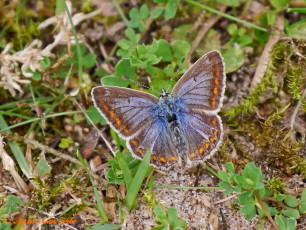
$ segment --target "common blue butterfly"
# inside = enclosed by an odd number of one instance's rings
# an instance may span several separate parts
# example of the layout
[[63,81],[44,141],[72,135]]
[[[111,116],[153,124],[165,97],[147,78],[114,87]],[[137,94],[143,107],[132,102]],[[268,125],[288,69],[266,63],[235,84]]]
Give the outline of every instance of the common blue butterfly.
[[217,51],[211,51],[203,56],[193,64],[177,82],[172,91],[171,95],[163,90],[159,98],[145,92],[127,88],[108,86],[100,86],[92,89],[92,98],[95,106],[101,113],[112,128],[118,133],[120,137],[126,140],[128,149],[137,158],[142,159],[148,147],[152,151],[151,163],[158,168],[166,168],[177,163],[189,167],[193,166],[194,163],[201,162],[211,157],[221,143],[223,132],[221,119],[217,114],[222,106],[222,102],[225,89],[225,80],[224,63],[221,54]]

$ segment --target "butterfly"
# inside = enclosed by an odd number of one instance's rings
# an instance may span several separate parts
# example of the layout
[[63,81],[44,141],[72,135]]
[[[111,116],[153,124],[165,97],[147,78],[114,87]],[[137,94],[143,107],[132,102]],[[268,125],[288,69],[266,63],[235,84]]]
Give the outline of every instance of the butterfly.
[[160,169],[165,169],[176,164],[182,165],[185,167],[192,167],[197,163],[202,162],[211,157],[220,145],[222,140],[223,130],[221,118],[217,114],[221,108],[225,89],[225,68],[222,56],[218,51],[212,51],[204,55],[193,64],[178,81],[169,95],[163,88],[159,98],[142,91],[127,88],[111,86],[100,86],[92,88],[92,98],[95,106],[103,116],[111,127],[126,141],[129,150],[137,159],[142,159],[147,150],[150,149],[152,153],[150,163]]

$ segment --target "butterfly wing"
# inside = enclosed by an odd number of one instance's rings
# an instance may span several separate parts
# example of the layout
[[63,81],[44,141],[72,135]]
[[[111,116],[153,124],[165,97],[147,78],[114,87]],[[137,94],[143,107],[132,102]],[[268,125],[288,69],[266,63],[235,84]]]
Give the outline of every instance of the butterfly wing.
[[193,111],[192,113],[188,112],[184,112],[184,114],[180,114],[180,121],[184,130],[186,142],[188,143],[188,147],[185,161],[190,165],[194,164],[190,162],[195,162],[210,158],[218,148],[221,144],[223,131],[222,128],[222,122],[219,116],[211,114],[207,114],[202,111]]
[[151,164],[152,164],[161,169],[164,169],[179,161],[179,157],[170,137],[166,130],[166,124],[164,120],[157,116],[155,116],[149,125],[127,141],[127,146],[130,151],[138,158],[142,159],[148,147],[152,151],[151,160]]
[[152,122],[152,118],[156,112],[158,108],[158,99],[154,96],[145,92],[135,90],[126,88],[109,86],[100,86],[92,89],[92,98],[95,106],[100,112],[115,131],[118,132],[121,137],[125,139],[134,135],[142,129],[149,126]]
[[203,56],[193,64],[179,80],[172,90],[173,97],[181,99],[181,103],[185,105],[187,109],[192,109],[210,111],[216,114],[219,110],[222,105],[223,96],[225,88],[225,76],[223,59],[221,55],[218,51],[211,51]]

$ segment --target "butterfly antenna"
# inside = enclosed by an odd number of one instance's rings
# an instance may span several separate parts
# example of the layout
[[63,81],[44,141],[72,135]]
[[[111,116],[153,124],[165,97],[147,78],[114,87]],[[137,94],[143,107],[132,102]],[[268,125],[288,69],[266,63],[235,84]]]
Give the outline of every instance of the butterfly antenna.
[[[185,61],[185,58],[182,58],[179,65],[177,66],[176,67],[174,71],[175,72],[176,72],[180,69],[181,69],[182,66],[184,61]],[[167,88],[166,92],[168,93],[169,90],[173,80],[173,76],[170,80],[170,82]]]
[[140,83],[140,82],[134,80],[126,76],[121,76],[123,77],[128,80],[129,80],[135,84],[136,84],[146,89],[147,89],[151,90],[155,92],[159,95],[161,95],[159,94],[161,93],[156,90],[149,87],[145,85]]

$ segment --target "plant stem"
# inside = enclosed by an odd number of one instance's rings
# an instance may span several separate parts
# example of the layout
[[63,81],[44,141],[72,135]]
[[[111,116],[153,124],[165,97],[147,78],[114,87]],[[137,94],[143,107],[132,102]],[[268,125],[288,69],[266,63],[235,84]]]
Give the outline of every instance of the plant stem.
[[268,32],[268,30],[264,28],[249,22],[230,15],[219,11],[215,9],[204,5],[195,1],[191,0],[186,0],[184,1],[190,4],[201,8],[213,13],[217,14],[221,16],[229,19],[243,24],[247,26],[252,27],[259,30],[264,32]]
[[254,193],[259,203],[266,215],[269,220],[275,229],[275,230],[279,230],[279,229],[275,222],[269,213],[264,204],[262,200],[257,192],[258,191],[254,191]]
[[120,16],[128,28],[129,26],[130,28],[130,24],[128,20],[125,16],[121,8],[117,2],[116,0],[112,0],[113,3]]

